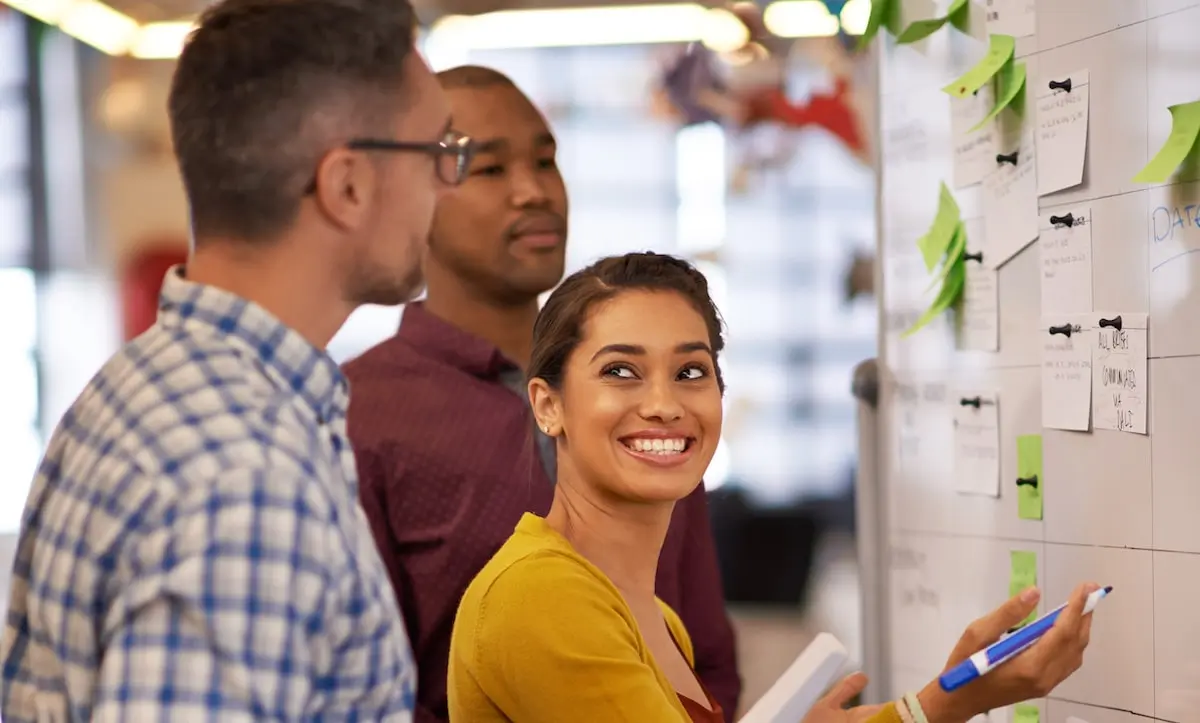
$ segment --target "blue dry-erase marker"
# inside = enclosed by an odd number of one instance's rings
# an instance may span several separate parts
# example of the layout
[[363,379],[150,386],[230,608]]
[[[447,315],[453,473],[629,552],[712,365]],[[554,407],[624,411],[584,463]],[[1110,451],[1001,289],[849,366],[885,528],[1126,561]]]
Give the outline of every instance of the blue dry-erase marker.
[[[1051,629],[1060,613],[1066,608],[1064,604],[983,650],[974,654],[939,677],[940,687],[947,692],[954,691],[988,672],[1030,646]],[[1082,614],[1090,614],[1101,599],[1112,591],[1112,585],[1094,591],[1088,596]]]

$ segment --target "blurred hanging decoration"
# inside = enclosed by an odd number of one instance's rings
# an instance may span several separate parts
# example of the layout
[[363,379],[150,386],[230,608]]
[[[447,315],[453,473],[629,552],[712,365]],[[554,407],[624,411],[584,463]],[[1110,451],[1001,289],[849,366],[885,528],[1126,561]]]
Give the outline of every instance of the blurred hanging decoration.
[[669,60],[655,90],[654,105],[656,112],[685,126],[714,122],[730,127],[739,156],[734,175],[735,190],[745,186],[750,174],[784,166],[793,159],[797,143],[793,130],[815,127],[827,130],[861,161],[866,159],[865,125],[854,97],[853,66],[850,49],[841,38],[818,38],[805,40],[832,41],[834,52],[803,53],[831,79],[831,88],[813,91],[806,99],[791,99],[787,93],[788,66],[794,59],[793,48],[801,44],[774,35],[766,29],[761,9],[752,2],[735,2],[726,9],[746,27],[741,45],[714,49],[694,42]]

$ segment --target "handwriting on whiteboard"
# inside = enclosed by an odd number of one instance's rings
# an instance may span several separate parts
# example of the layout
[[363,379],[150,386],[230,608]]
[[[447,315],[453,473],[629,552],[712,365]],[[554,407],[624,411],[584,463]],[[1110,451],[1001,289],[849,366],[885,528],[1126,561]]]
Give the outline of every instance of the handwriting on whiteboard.
[[1200,200],[1191,203],[1185,202],[1163,204],[1156,207],[1151,213],[1151,230],[1153,242],[1151,246],[1151,271],[1154,272],[1176,260],[1187,257],[1200,251]]

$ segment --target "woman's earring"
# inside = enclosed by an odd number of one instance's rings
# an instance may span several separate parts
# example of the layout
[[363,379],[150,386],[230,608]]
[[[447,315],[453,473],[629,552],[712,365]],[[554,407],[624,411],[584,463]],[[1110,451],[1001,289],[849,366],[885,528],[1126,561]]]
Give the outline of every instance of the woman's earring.
[[545,425],[547,426],[543,426],[542,430],[545,435],[549,436],[550,434],[550,425]]

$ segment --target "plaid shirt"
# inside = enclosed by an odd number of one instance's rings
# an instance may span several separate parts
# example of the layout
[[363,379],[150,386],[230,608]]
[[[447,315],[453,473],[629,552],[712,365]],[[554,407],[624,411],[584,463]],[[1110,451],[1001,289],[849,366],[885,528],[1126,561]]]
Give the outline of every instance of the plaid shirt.
[[165,279],[157,325],[125,347],[96,375],[64,417],[50,442],[26,505],[15,563],[10,606],[0,656],[4,663],[0,715],[6,723],[34,721],[411,721],[416,673],[395,597],[357,498],[355,462],[346,437],[347,384],[333,360],[262,309],[224,291],[187,282],[176,268]]

